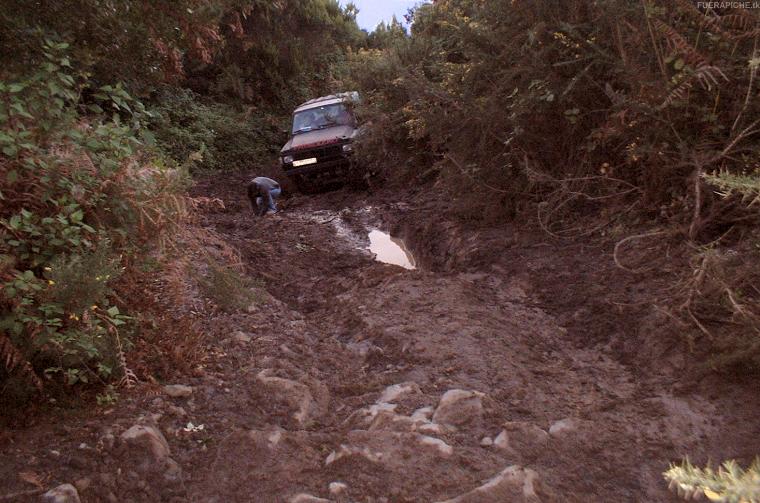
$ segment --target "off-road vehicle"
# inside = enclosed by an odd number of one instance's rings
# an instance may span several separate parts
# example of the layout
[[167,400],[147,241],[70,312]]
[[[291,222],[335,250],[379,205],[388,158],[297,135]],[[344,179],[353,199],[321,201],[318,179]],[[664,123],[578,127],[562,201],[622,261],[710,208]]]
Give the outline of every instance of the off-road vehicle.
[[357,92],[345,92],[309,100],[294,109],[289,141],[281,148],[280,159],[284,172],[295,184],[301,192],[310,192],[334,182],[346,182],[350,173],[354,141],[359,131],[353,108],[360,98]]

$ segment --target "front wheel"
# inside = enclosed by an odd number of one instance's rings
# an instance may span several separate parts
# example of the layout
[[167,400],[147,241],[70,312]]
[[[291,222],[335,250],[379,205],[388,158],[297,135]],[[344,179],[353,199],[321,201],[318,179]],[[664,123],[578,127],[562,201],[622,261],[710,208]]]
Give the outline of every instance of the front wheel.
[[304,175],[295,175],[292,179],[298,191],[303,194],[312,194],[315,190],[313,183],[308,180]]

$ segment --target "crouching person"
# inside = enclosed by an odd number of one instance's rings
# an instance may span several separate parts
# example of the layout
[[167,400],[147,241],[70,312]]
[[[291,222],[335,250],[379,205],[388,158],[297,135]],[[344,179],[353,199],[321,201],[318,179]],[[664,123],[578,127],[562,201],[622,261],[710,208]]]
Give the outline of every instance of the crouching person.
[[278,212],[275,200],[281,195],[281,188],[278,182],[269,178],[263,177],[256,177],[248,183],[247,192],[253,211],[260,216],[264,216],[268,212],[275,214]]

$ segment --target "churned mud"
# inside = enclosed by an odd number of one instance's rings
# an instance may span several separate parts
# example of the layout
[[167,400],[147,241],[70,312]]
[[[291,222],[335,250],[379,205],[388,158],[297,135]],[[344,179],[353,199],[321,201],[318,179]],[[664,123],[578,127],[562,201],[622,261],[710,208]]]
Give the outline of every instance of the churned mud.
[[604,244],[553,242],[539,234],[513,228],[471,229],[445,219],[445,208],[428,201],[403,201],[343,191],[313,196],[285,196],[279,214],[256,219],[240,190],[246,177],[200,181],[195,194],[223,200],[224,205],[206,211],[200,223],[240,251],[247,275],[259,284],[260,295],[247,308],[206,317],[208,360],[198,371],[176,382],[190,389],[140,385],[111,407],[63,412],[48,421],[6,432],[1,438],[0,487],[4,493],[35,491],[34,477],[38,477],[39,492],[18,499],[38,502],[42,491],[63,483],[75,484],[82,501],[302,502],[675,502],[661,476],[669,463],[687,455],[697,462],[733,457],[745,462],[760,451],[757,389],[750,383],[697,371],[664,317],[644,303],[646,288],[658,287],[658,277],[634,278],[616,269]]

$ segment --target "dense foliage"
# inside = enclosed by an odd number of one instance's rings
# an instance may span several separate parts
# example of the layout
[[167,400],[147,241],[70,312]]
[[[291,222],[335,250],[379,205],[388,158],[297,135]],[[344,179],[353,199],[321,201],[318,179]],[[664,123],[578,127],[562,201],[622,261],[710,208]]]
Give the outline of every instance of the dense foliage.
[[[386,29],[379,45],[352,54],[348,82],[369,97],[365,111],[374,123],[363,147],[368,161],[383,159],[411,184],[435,178],[451,190],[455,210],[464,219],[489,222],[529,212],[546,232],[557,238],[573,238],[641,222],[653,222],[658,228],[623,242],[621,248],[655,236],[686,240],[696,249],[692,274],[685,278],[670,309],[676,318],[698,327],[708,345],[718,349],[713,364],[760,364],[760,294],[757,268],[758,190],[760,186],[760,103],[758,89],[760,18],[755,10],[704,11],[688,1],[632,2],[609,0],[596,2],[472,0],[440,0],[416,9],[410,35]],[[726,246],[734,247],[740,254],[724,252]]]
[[126,352],[142,329],[139,311],[148,300],[134,293],[142,277],[156,272],[160,256],[188,214],[186,170],[248,168],[273,161],[287,123],[287,112],[298,102],[329,89],[350,48],[363,44],[367,35],[356,26],[354,7],[341,8],[336,0],[185,0],[166,2],[119,0],[92,0],[15,2],[0,0],[0,223],[0,398],[4,402],[51,381],[71,386],[83,382],[133,378],[126,364]]
[[715,470],[708,468],[702,469],[694,466],[687,461],[678,466],[673,466],[665,473],[665,477],[670,483],[670,487],[686,499],[699,499],[704,495],[711,502],[747,503],[760,500],[760,460],[756,460],[746,471],[732,461],[725,462],[719,469]]
[[[164,230],[163,222],[181,209],[172,197],[182,182],[179,172],[139,154],[141,119],[146,111],[119,85],[92,89],[74,77],[66,44],[46,41],[43,47],[45,62],[25,78],[0,82],[0,144],[2,148],[0,188],[0,277],[2,288],[0,327],[7,370],[25,369],[25,377],[39,387],[42,382],[27,362],[43,365],[45,374],[63,372],[68,385],[98,377],[106,380],[116,371],[123,372],[125,342],[119,331],[129,320],[116,305],[111,284],[121,273],[128,258],[148,237]],[[79,99],[84,90],[92,92],[93,99],[84,118]]]

